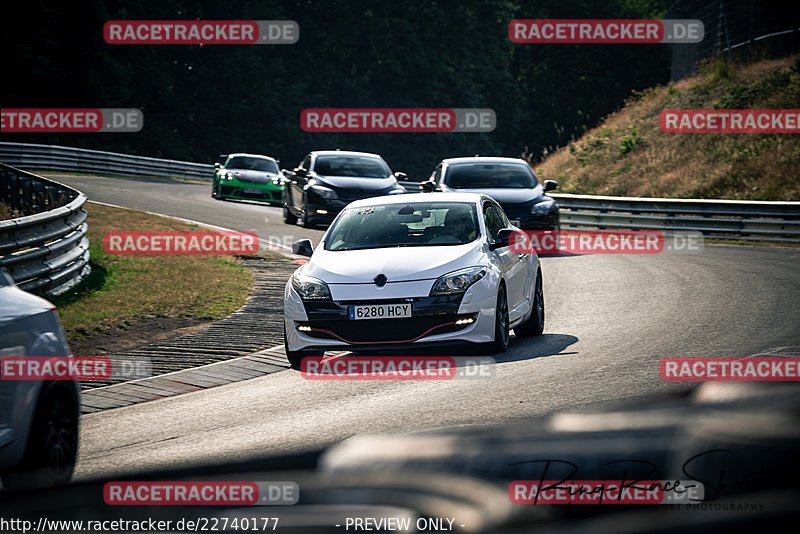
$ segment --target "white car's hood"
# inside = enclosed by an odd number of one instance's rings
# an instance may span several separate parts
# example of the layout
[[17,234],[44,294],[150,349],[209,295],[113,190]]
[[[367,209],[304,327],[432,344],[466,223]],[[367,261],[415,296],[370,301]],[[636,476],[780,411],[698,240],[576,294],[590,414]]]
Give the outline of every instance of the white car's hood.
[[404,281],[435,279],[446,273],[463,268],[478,265],[484,255],[482,239],[467,244],[444,246],[403,247],[342,251],[327,251],[318,247],[311,259],[302,269],[303,274],[320,279],[329,284],[362,283],[373,283],[374,278],[379,274],[386,275],[388,283]]

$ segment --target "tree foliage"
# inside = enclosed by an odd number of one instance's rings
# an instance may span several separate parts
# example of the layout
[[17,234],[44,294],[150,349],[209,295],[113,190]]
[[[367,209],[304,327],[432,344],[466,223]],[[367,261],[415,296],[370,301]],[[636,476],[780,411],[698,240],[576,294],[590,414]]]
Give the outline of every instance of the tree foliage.
[[[508,23],[515,18],[659,18],[668,7],[665,0],[547,0],[521,3],[505,0],[376,2],[364,0],[242,0],[230,3],[207,0],[168,0],[136,3],[111,0],[81,4],[31,0],[4,7],[2,107],[129,107],[142,109],[146,125],[140,133],[58,134],[2,134],[1,140],[60,144],[203,162],[212,162],[220,152],[248,151],[281,157],[284,166],[293,166],[308,150],[334,148],[381,152],[395,170],[403,170],[418,178],[428,174],[437,161],[445,157],[476,154],[518,156],[527,147],[535,155],[544,148],[561,145],[621,105],[631,92],[669,79],[669,54],[665,45],[513,44],[507,37]],[[305,133],[300,127],[300,111],[317,107],[394,107],[493,108],[497,115],[497,129],[490,133],[347,133]],[[300,41],[292,45],[108,45],[103,40],[103,24],[109,20],[296,20],[300,26]]]

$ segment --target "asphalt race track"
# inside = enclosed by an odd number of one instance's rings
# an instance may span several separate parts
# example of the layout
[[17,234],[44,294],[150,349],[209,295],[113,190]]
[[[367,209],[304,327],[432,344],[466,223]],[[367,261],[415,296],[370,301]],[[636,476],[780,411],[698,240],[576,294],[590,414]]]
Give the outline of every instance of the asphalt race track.
[[[547,314],[545,333],[540,339],[513,339],[507,353],[497,356],[496,374],[490,378],[454,381],[307,381],[293,370],[171,398],[83,416],[80,454],[75,481],[198,463],[220,463],[318,449],[357,434],[411,431],[519,420],[564,409],[591,406],[601,402],[642,398],[679,392],[691,387],[692,383],[663,382],[659,375],[659,361],[665,357],[728,357],[775,353],[800,355],[800,249],[706,245],[702,253],[679,255],[604,255],[542,258]],[[316,244],[323,231],[284,225],[279,208],[247,203],[217,201],[210,198],[210,184],[57,175],[56,179],[81,190],[92,200],[161,213],[243,231],[255,231],[264,240],[292,241],[307,237]]]

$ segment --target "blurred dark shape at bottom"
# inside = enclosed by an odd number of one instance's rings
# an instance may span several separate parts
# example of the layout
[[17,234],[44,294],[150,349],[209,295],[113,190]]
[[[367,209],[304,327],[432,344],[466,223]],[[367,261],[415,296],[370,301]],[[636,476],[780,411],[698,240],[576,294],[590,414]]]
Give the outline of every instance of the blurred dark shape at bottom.
[[[689,394],[557,414],[521,423],[458,428],[404,435],[354,436],[329,449],[292,457],[271,458],[234,465],[209,466],[137,475],[135,480],[292,480],[301,487],[298,505],[259,507],[167,506],[107,506],[103,501],[103,480],[31,493],[3,494],[0,514],[26,518],[93,519],[154,519],[279,516],[278,532],[343,532],[347,517],[407,518],[413,528],[419,518],[454,518],[453,530],[460,532],[521,533],[530,531],[568,533],[767,532],[782,532],[800,519],[800,453],[800,387],[794,383],[707,383],[700,385]],[[562,504],[514,504],[509,497],[509,484],[515,480],[622,480],[689,480],[704,484],[704,501],[685,504],[634,505]]]

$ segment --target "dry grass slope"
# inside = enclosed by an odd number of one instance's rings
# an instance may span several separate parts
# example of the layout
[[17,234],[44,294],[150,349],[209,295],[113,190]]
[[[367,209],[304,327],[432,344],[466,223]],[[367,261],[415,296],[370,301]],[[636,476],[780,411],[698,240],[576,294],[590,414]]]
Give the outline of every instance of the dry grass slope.
[[796,56],[741,66],[718,63],[708,65],[700,75],[665,87],[657,87],[633,94],[622,109],[606,118],[600,126],[588,131],[582,138],[559,150],[540,163],[532,163],[540,178],[559,180],[560,192],[568,193],[644,197],[744,199],[759,200],[800,200],[800,134],[666,134],[659,129],[659,115],[663,109],[800,109],[800,58]]

